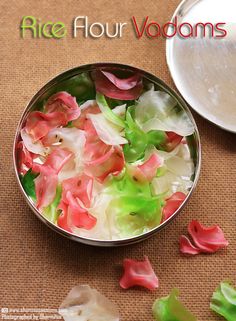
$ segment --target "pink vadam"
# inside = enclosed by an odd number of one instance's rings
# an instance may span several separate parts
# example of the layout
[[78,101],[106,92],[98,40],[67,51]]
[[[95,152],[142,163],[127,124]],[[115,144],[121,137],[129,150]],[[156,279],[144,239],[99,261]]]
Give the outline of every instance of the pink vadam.
[[[79,199],[73,196],[71,192],[69,190],[66,197],[67,199],[67,207],[62,207],[62,209],[66,212],[63,214],[68,217],[67,218],[67,222],[66,222],[69,232],[73,226],[75,227],[87,229],[88,230],[94,227],[97,221],[97,219],[91,215],[89,213],[86,209],[82,208],[82,207],[79,203]],[[62,226],[60,218],[58,220],[58,225],[62,227],[65,229],[65,226]],[[71,226],[69,226],[69,223],[71,223]]]
[[131,259],[124,259],[123,264],[124,269],[124,273],[120,281],[120,285],[123,289],[127,289],[134,286],[141,286],[146,288],[150,290],[153,290],[159,287],[159,281],[155,273],[147,256],[145,256],[143,261],[139,261]]
[[127,166],[128,171],[133,178],[137,181],[142,182],[151,182],[154,177],[155,177],[157,173],[157,169],[163,165],[163,159],[158,156],[157,154],[153,153],[149,158],[140,165],[136,166],[131,166],[133,165]]
[[40,209],[48,206],[53,200],[55,198],[58,181],[58,173],[66,163],[70,160],[73,155],[73,153],[65,149],[56,148],[47,158],[44,164],[34,163],[32,167],[33,171],[40,174],[35,180],[35,186],[37,203],[36,206]]
[[163,209],[162,214],[163,212],[163,217],[162,221],[164,221],[171,217],[184,201],[186,199],[186,195],[184,193],[180,192],[175,192],[177,193],[172,194],[172,196],[167,199],[166,198],[166,203]]
[[85,108],[82,110],[80,115],[79,118],[73,121],[73,126],[74,126],[82,130],[86,127],[86,122],[91,120],[87,118],[88,114],[96,114],[101,113],[101,111],[98,106],[96,102],[97,101],[91,101],[91,104],[90,104]]
[[95,101],[90,104],[88,107],[82,110],[80,117],[75,121],[73,123],[76,127],[85,131],[86,141],[84,149],[85,167],[84,171],[87,175],[95,177],[101,183],[105,180],[107,176],[111,174],[115,176],[119,174],[122,170],[124,168],[125,162],[124,156],[122,148],[105,144],[99,137],[90,119],[86,118],[88,114],[96,114],[101,112]]
[[138,165],[139,170],[141,170],[142,174],[145,176],[148,181],[150,181],[155,177],[157,173],[157,169],[163,165],[163,160],[155,153],[151,155],[148,160],[145,161],[142,165]]
[[30,113],[27,119],[25,128],[28,134],[30,134],[35,142],[43,138],[48,134],[50,130],[58,127],[67,125],[68,121],[71,121],[78,118],[81,112],[79,107],[76,101],[76,99],[66,92],[58,92],[50,97],[47,102],[45,106],[45,113],[39,111],[35,111]]
[[93,178],[88,176],[84,174],[80,175],[78,175],[78,176],[67,179],[62,182],[62,198],[61,200],[66,203],[67,203],[67,193],[70,191],[72,195],[73,196],[80,199],[82,203],[83,203],[85,207],[90,207],[91,203],[92,196],[93,182]]
[[74,227],[87,229],[88,230],[94,227],[97,221],[97,219],[90,214],[84,207],[90,207],[91,205],[92,194],[93,184],[93,178],[90,177],[84,174],[83,174],[76,177],[70,178],[62,182],[62,196],[58,209],[63,210],[58,219],[58,226],[69,232],[73,232],[72,229]]
[[110,173],[115,176],[119,174],[122,170],[124,168],[125,162],[123,151],[121,147],[117,146],[106,145],[103,141],[101,141],[95,130],[91,120],[87,119],[84,129],[86,134],[86,141],[84,149],[84,154],[86,159],[85,164],[85,173],[96,178],[99,182],[103,182]]
[[63,112],[66,116],[68,121],[71,121],[76,119],[79,117],[81,112],[79,107],[76,101],[76,98],[71,96],[69,93],[65,92],[58,92],[50,97],[47,102],[45,108],[46,113],[51,113],[56,111],[59,112]]
[[185,254],[189,254],[194,255],[201,253],[200,249],[199,249],[192,244],[189,238],[184,235],[181,235],[180,238],[179,243],[180,241],[180,251]]
[[36,197],[37,201],[36,206],[39,209],[46,207],[51,203],[52,203],[54,199],[56,194],[56,190],[58,182],[58,177],[54,170],[49,166],[40,166],[42,167],[38,167],[38,172],[39,170],[40,174],[34,181],[35,185]]
[[110,98],[116,99],[127,100],[132,100],[137,99],[140,95],[142,91],[143,87],[141,76],[138,73],[132,76],[124,79],[119,78],[110,72],[104,71],[95,71],[93,75],[97,92],[99,92]]
[[167,140],[166,145],[167,151],[169,151],[169,152],[173,150],[180,144],[183,139],[183,136],[181,136],[177,134],[174,132],[166,132],[167,136]]
[[35,111],[30,113],[27,119],[25,128],[26,132],[32,136],[34,141],[38,141],[47,135],[51,129],[66,125],[68,121],[67,116],[62,112],[56,111],[46,114],[43,113],[39,111]]
[[184,236],[180,236],[180,251],[185,254],[190,254],[195,255],[201,253],[214,253],[219,250],[228,246],[228,242],[225,238],[224,234],[220,227],[216,225],[210,227],[206,227],[196,220],[194,220],[189,223],[188,227],[188,231],[193,240],[194,246],[188,237]]
[[23,141],[19,141],[16,147],[18,158],[17,167],[18,165],[18,171],[23,174],[25,174],[31,167],[32,169],[33,161],[33,160],[37,155],[31,152],[29,152],[25,146]]
[[140,75],[138,74],[134,74],[134,75],[130,77],[125,79],[121,79],[117,77],[113,74],[109,72],[104,71],[100,71],[111,81],[109,82],[113,83],[118,89],[123,90],[128,90],[133,88],[139,83],[140,79]]

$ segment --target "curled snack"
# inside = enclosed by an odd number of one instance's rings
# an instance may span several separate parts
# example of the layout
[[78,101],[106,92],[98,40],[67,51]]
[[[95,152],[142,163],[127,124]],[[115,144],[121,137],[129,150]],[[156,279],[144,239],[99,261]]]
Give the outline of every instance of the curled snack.
[[95,289],[90,288],[90,286],[86,285],[82,285],[80,286],[76,286],[72,289],[64,300],[59,308],[59,314],[63,317],[65,321],[86,321],[90,320],[103,321],[119,321],[119,313],[116,305],[109,300]]
[[196,220],[194,220],[189,224],[188,229],[188,231],[197,247],[203,252],[212,253],[217,251],[227,246],[228,246],[228,241],[225,239],[224,234],[220,227],[216,225],[210,227],[206,227],[200,223]]
[[131,259],[124,259],[123,264],[124,269],[124,273],[120,281],[120,285],[123,289],[127,289],[134,286],[141,286],[151,290],[157,289],[159,285],[159,281],[155,273],[147,256],[145,256],[144,261],[139,261]]
[[56,148],[46,159],[45,163],[43,164],[34,163],[32,168],[33,172],[41,174],[35,179],[35,186],[37,202],[37,208],[41,208],[46,207],[51,203],[56,195],[56,191],[58,182],[58,174],[62,168],[69,160],[74,154],[66,149]]
[[163,209],[163,221],[167,220],[170,216],[171,217],[184,201],[186,199],[186,195],[184,193],[180,192],[175,192],[177,193],[172,194],[172,196],[167,199],[165,205]]
[[223,248],[228,247],[228,241],[225,239],[224,234],[220,227],[216,225],[210,227],[206,227],[196,220],[194,220],[189,223],[188,227],[188,231],[193,240],[194,246],[191,242],[189,238],[182,235],[180,238],[180,251],[185,254],[189,254],[194,255],[201,253],[214,253]]
[[96,223],[96,218],[89,214],[86,208],[90,207],[91,203],[93,184],[93,179],[87,175],[83,174],[63,181],[62,186],[62,196],[58,208],[62,211],[58,218],[58,225],[62,228],[72,233],[73,227],[77,227],[86,229],[90,229],[94,227]]
[[156,321],[197,321],[197,319],[191,312],[186,309],[182,303],[178,300],[179,290],[177,289],[173,289],[170,294],[169,296],[158,299],[154,302],[152,309],[154,317]]
[[193,245],[189,238],[184,235],[181,235],[180,238],[179,243],[180,241],[180,249],[183,254],[188,254],[195,255],[201,253],[200,249],[199,249]]
[[230,283],[226,282],[221,282],[219,286],[213,294],[212,298],[211,299],[210,308],[218,314],[225,318],[228,321],[235,321],[236,319],[236,290]]
[[101,93],[108,97],[116,99],[128,100],[132,100],[137,99],[140,95],[143,88],[141,75],[135,74],[128,78],[121,79],[115,76],[113,73],[105,71],[99,71],[99,70],[93,73],[93,77],[95,82],[96,90]]
[[39,111],[34,111],[29,114],[29,115],[27,119],[25,129],[28,134],[32,136],[33,142],[37,142],[48,134],[50,130],[61,126],[65,126],[67,124],[68,120],[66,116],[67,115],[62,112],[53,112],[46,114]]
[[45,106],[45,111],[48,113],[59,111],[65,113],[68,121],[71,121],[78,118],[80,115],[81,111],[76,101],[76,98],[71,96],[70,94],[64,91],[65,92],[59,92],[50,97],[47,102]]
[[[177,101],[170,95],[162,91],[156,91],[153,85],[151,89],[142,94],[139,98],[138,103],[135,110],[135,118],[143,130],[146,132],[153,130],[159,130],[169,132],[173,132],[180,136],[174,137],[186,136],[192,135],[194,131],[194,127],[186,112],[182,111],[178,113],[176,113],[175,109],[177,105]],[[167,138],[169,138],[168,143],[173,140],[172,134]],[[148,106],[144,109],[143,106]]]
[[25,146],[24,142],[22,141],[18,142],[18,143],[16,147],[17,149],[18,161],[17,165],[20,172],[25,175],[28,170],[32,168],[33,162],[34,154],[29,151],[28,150]]

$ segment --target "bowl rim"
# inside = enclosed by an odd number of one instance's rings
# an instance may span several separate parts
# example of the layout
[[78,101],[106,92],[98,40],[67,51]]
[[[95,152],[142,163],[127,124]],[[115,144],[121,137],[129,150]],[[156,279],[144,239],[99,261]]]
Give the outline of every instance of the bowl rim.
[[[199,132],[195,121],[191,112],[183,98],[160,78],[140,68],[125,64],[106,62],[100,63],[93,63],[82,65],[68,69],[58,74],[52,78],[36,92],[26,105],[20,117],[14,138],[13,149],[13,167],[20,190],[29,206],[36,216],[46,225],[61,235],[78,242],[90,245],[104,247],[108,247],[128,245],[136,243],[146,239],[152,236],[159,231],[166,227],[169,223],[173,221],[186,205],[197,185],[200,176],[201,160],[201,145]],[[195,168],[195,175],[192,187],[191,188],[184,201],[171,217],[159,225],[148,231],[142,234],[125,238],[113,240],[104,240],[88,238],[68,232],[59,227],[50,221],[39,212],[26,193],[20,181],[20,180],[17,168],[17,161],[16,145],[20,135],[20,131],[27,115],[38,98],[46,92],[50,88],[55,85],[58,81],[62,81],[68,79],[81,73],[90,71],[96,68],[111,68],[114,67],[120,69],[124,69],[143,74],[145,78],[155,83],[165,91],[175,98],[184,110],[186,111],[194,126],[195,131],[193,135],[196,142],[196,150],[197,152]]]

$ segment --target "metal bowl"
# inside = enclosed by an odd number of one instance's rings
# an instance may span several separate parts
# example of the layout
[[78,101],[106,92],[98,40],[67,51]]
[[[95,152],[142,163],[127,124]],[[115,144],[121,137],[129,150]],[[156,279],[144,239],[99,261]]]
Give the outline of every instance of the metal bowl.
[[[106,247],[119,246],[127,245],[139,242],[152,236],[170,223],[181,211],[191,196],[193,191],[195,188],[199,177],[201,161],[201,148],[199,134],[196,124],[192,115],[186,104],[180,96],[170,88],[161,80],[155,76],[145,71],[127,65],[111,63],[95,63],[74,68],[66,71],[60,74],[51,80],[46,84],[35,94],[26,107],[22,115],[17,128],[14,141],[13,154],[14,169],[19,187],[26,201],[32,210],[43,223],[58,233],[72,240],[82,243],[90,245]],[[84,72],[88,72],[100,68],[98,69],[116,68],[116,70],[131,72],[139,72],[143,78],[152,82],[162,90],[166,92],[175,98],[180,106],[185,110],[193,123],[195,128],[194,134],[189,137],[188,144],[192,152],[192,157],[195,167],[195,172],[193,185],[185,200],[175,213],[170,218],[151,230],[143,234],[127,238],[116,240],[101,240],[82,237],[68,232],[57,226],[44,217],[37,209],[31,200],[26,194],[20,181],[17,169],[17,160],[16,145],[19,140],[21,129],[29,112],[35,109],[49,92],[54,88],[68,80],[72,77]]]

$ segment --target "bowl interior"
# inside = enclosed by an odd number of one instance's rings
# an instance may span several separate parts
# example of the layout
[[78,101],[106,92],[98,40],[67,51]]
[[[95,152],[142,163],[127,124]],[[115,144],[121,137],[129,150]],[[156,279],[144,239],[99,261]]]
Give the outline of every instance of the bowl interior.
[[[59,233],[72,239],[84,243],[93,245],[106,246],[122,245],[134,243],[149,237],[165,226],[179,213],[186,203],[195,187],[198,179],[201,158],[199,134],[194,120],[191,113],[183,100],[161,80],[153,75],[139,69],[130,66],[118,64],[106,64],[95,64],[83,66],[69,70],[55,77],[39,90],[31,100],[27,106],[23,113],[16,132],[14,147],[14,166],[20,188],[31,208],[40,220]],[[45,103],[49,97],[58,92],[62,91],[66,91],[77,99],[78,106],[89,100],[93,100],[96,94],[94,85],[88,75],[97,70],[114,70],[115,74],[120,78],[126,78],[137,72],[142,76],[144,88],[148,88],[151,82],[157,90],[164,91],[175,99],[180,110],[184,110],[187,114],[194,126],[194,133],[190,136],[186,137],[186,141],[194,166],[194,173],[192,177],[193,184],[185,200],[172,216],[161,224],[142,234],[113,240],[103,240],[90,238],[77,235],[66,231],[51,222],[39,212],[31,198],[27,195],[23,187],[18,173],[17,166],[18,161],[17,157],[17,144],[20,139],[20,131],[25,125],[28,114],[35,110],[42,111]],[[114,101],[110,100],[108,104],[112,105]]]

